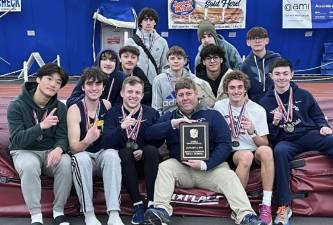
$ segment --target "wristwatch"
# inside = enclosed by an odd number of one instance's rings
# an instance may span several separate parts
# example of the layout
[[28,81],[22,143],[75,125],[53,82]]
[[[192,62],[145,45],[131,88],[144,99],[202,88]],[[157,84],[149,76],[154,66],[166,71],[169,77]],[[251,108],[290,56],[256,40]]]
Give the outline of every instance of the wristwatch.
[[257,133],[255,129],[254,132],[251,134],[248,135],[252,138],[253,138],[257,136]]

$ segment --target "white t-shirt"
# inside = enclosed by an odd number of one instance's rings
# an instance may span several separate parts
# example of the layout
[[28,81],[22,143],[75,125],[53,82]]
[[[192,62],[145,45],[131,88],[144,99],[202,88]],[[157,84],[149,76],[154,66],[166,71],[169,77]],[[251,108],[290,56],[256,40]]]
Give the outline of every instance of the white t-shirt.
[[[252,121],[257,135],[261,136],[268,135],[269,131],[266,116],[266,112],[264,108],[258,104],[250,100],[248,100],[246,104],[245,109],[244,116]],[[245,130],[241,128],[238,138],[232,137],[232,141],[239,141],[239,147],[233,147],[233,151],[241,150],[245,150],[256,151],[257,147],[254,141],[250,136]],[[214,109],[218,111],[222,114],[226,121],[230,127],[229,104],[229,100],[228,98],[216,102],[214,108]],[[236,124],[238,120],[240,112],[242,107],[235,107],[231,106],[233,117],[234,115],[234,124]]]

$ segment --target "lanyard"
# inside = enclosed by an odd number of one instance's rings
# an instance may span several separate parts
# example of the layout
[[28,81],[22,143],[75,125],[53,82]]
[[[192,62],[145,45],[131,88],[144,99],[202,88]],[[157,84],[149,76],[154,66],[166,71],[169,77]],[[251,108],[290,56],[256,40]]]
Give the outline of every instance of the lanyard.
[[[137,140],[137,138],[141,124],[143,116],[143,109],[141,105],[140,110],[140,111],[135,123],[133,126],[128,126],[126,129],[126,134],[128,139],[133,140]],[[124,119],[126,118],[128,114],[126,114],[124,107],[125,106],[122,106],[122,110],[123,118]]]
[[34,110],[33,109],[33,114],[35,122],[36,125],[41,122],[46,118],[48,110],[46,110],[43,114],[41,121],[39,122],[36,111]]
[[[86,131],[89,131],[87,130],[91,127],[90,124],[91,124],[89,119],[89,115],[86,103],[84,99],[83,98],[84,111],[86,122]],[[98,105],[95,113],[95,117],[93,123],[93,124],[98,120],[100,109],[100,102],[98,102]]]
[[111,102],[109,98],[110,98],[110,95],[113,88],[115,77],[113,77],[113,79],[111,83],[110,87],[107,97],[106,101],[107,100]]
[[293,118],[293,90],[290,86],[289,100],[288,105],[288,109],[287,111],[283,103],[276,90],[274,90],[275,98],[280,109],[282,109],[283,118],[286,123],[291,122],[292,122]]
[[244,103],[239,114],[238,118],[236,123],[234,123],[234,117],[232,111],[232,107],[229,101],[228,111],[229,111],[230,124],[229,124],[231,131],[232,136],[235,138],[237,138],[239,136],[241,128],[241,121],[243,116],[245,112],[246,104],[246,102],[244,102]]
[[257,69],[259,82],[262,83],[263,81],[263,91],[264,93],[266,89],[265,85],[266,81],[265,74],[265,58],[263,58],[262,69],[263,72],[262,73],[263,73],[261,77],[261,73],[261,72],[258,66],[256,57],[254,54],[254,59],[256,66]]

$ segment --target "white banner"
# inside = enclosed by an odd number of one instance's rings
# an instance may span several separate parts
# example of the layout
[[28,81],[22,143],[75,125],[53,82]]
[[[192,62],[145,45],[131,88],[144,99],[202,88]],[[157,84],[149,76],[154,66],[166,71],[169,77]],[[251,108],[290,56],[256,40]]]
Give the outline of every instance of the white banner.
[[333,28],[333,0],[283,0],[282,10],[283,12],[283,28]]
[[168,0],[168,21],[169,29],[197,29],[199,23],[204,19],[208,19],[215,24],[216,29],[232,29],[245,28],[246,14],[246,0]]
[[21,0],[0,0],[0,12],[5,12],[9,11],[14,12],[21,12]]

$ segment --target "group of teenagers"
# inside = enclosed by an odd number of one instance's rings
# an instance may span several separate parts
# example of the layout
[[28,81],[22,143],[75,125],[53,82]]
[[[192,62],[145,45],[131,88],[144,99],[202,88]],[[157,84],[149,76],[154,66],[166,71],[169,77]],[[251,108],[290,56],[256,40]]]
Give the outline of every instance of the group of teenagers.
[[[65,105],[56,97],[59,90],[67,84],[68,76],[62,68],[55,64],[47,64],[38,70],[35,82],[25,82],[21,94],[10,103],[7,114],[10,134],[10,152],[16,169],[20,177],[23,196],[31,217],[31,225],[43,225],[41,205],[41,174],[54,177],[54,196],[53,217],[55,224],[70,225],[69,220],[64,214],[64,208],[73,183],[85,218],[85,225],[102,225],[94,213],[93,198],[94,176],[102,177],[109,225],[124,225],[120,217],[120,193],[122,184],[129,193],[133,206],[132,224],[143,224],[158,225],[170,223],[173,210],[170,203],[175,187],[208,189],[224,195],[232,211],[231,217],[237,225],[273,225],[271,206],[273,186],[275,181],[275,196],[278,206],[274,223],[283,225],[288,224],[292,213],[289,183],[289,163],[297,154],[314,149],[333,157],[333,135],[322,111],[312,95],[292,82],[293,72],[292,64],[278,54],[266,49],[269,39],[267,31],[262,27],[253,27],[248,31],[246,41],[251,50],[243,63],[237,49],[219,35],[210,21],[205,19],[198,27],[198,37],[201,44],[195,62],[195,75],[187,68],[187,54],[180,46],[174,46],[169,49],[166,41],[154,30],[159,18],[156,11],[150,8],[145,8],[139,13],[137,34],[128,40],[118,53],[110,49],[104,49],[99,53],[94,66],[85,69]],[[209,131],[209,160],[180,160],[180,123],[208,122]],[[260,165],[263,191],[262,202],[259,206],[259,216],[253,211],[245,190],[253,164]],[[141,199],[138,184],[144,178],[148,199]],[[162,160],[159,149],[163,144],[168,150],[168,158]]]

